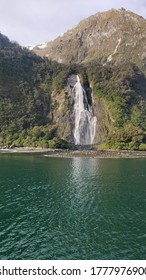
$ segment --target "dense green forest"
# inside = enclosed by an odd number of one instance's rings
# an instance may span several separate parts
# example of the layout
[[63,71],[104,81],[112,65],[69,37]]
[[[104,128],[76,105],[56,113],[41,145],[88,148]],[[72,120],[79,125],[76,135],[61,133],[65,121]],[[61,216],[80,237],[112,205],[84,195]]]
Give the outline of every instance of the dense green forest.
[[95,97],[105,103],[111,119],[111,126],[103,142],[99,147],[105,148],[146,150],[146,78],[137,66],[133,64],[111,65],[102,66],[98,61],[94,61],[87,64],[77,65],[64,65],[47,59],[43,59],[37,56],[26,48],[20,46],[14,42],[10,42],[8,38],[0,33],[0,147],[16,147],[23,146],[69,148],[71,144],[64,139],[58,136],[58,128],[50,116],[52,111],[51,104],[51,97],[54,91],[59,103],[60,92],[64,90],[67,84],[67,79],[70,74],[79,74],[82,78],[82,83],[85,88],[91,85]]
[[[51,122],[48,117],[50,110],[50,99],[52,90],[59,91],[63,86],[64,79],[63,75],[65,75],[64,70],[64,66],[55,62],[44,60],[32,53],[26,48],[22,48],[16,43],[11,43],[8,38],[0,34],[0,146],[36,146],[48,146],[48,140],[55,138],[55,146],[58,143],[57,134],[51,124]],[[53,146],[53,142],[51,141],[49,146]],[[62,145],[64,145],[64,141],[60,141]]]
[[93,90],[94,94],[105,101],[112,117],[113,121],[111,129],[108,135],[105,140],[105,145],[101,145],[101,147],[120,149],[142,150],[146,150],[146,86],[146,78],[145,76],[136,65],[127,63],[122,65],[106,67],[100,67],[102,66],[95,63],[91,63],[87,68],[88,77],[91,82],[93,86]]

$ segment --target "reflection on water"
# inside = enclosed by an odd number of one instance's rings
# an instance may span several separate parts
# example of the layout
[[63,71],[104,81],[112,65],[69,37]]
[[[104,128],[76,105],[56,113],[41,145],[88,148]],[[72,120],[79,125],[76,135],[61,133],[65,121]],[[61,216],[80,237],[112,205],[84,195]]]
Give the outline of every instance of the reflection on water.
[[16,156],[2,155],[0,158],[0,188],[1,192],[0,201],[0,209],[1,213],[0,226],[0,258],[3,259],[145,259],[146,252],[145,237],[145,233],[146,223],[145,219],[146,205],[146,183],[145,166],[146,160],[142,159],[129,160],[125,159],[101,159],[79,158],[64,159],[60,158],[49,158],[34,156]]

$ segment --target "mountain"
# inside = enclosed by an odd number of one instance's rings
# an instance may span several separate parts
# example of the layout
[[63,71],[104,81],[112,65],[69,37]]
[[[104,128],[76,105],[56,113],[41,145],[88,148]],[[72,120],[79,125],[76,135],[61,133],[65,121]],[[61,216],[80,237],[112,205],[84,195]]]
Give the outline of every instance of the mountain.
[[12,42],[4,35],[0,33],[0,147],[26,146],[67,148],[73,145],[83,145],[94,144],[94,147],[105,148],[140,150],[146,150],[146,55],[144,43],[146,39],[145,27],[146,21],[141,17],[123,9],[119,10],[113,10],[103,13],[99,13],[83,21],[77,26],[52,42],[41,44],[32,51],[27,48],[21,47],[18,43]]
[[33,50],[37,55],[44,56],[61,63],[87,63],[93,60],[97,60],[103,64],[111,63],[116,65],[118,64],[127,62],[127,61],[135,63],[145,71],[146,71],[146,20],[140,16],[122,8],[118,10],[113,9],[106,12],[98,13],[82,21],[75,27],[62,34],[57,38],[54,41],[46,43],[42,48],[39,46],[34,47]]

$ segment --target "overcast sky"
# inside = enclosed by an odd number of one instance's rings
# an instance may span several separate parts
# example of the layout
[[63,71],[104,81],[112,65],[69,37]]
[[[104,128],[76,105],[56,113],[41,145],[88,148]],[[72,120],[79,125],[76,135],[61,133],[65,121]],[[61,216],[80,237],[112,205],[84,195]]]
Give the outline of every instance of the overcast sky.
[[0,30],[3,34],[8,36],[11,40],[15,40],[22,45],[35,45],[42,42],[49,41],[53,39],[60,34],[71,28],[75,25],[81,20],[93,14],[111,9],[112,8],[119,8],[123,7],[143,16],[146,20],[146,0],[0,0]]

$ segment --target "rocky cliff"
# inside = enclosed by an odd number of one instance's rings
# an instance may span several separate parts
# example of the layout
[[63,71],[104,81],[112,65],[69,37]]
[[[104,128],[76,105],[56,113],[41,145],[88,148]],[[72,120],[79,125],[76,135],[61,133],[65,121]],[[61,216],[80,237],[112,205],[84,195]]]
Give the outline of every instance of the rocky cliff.
[[123,9],[117,10],[113,9],[109,11],[96,14],[82,21],[75,27],[69,30],[51,42],[46,43],[43,47],[37,46],[32,50],[38,55],[44,57],[44,56],[57,61],[60,63],[77,63],[88,62],[96,59],[104,65],[108,63],[117,64],[124,63],[128,61],[135,63],[139,66],[146,72],[146,20],[140,16],[122,8]]

